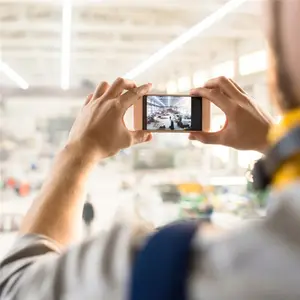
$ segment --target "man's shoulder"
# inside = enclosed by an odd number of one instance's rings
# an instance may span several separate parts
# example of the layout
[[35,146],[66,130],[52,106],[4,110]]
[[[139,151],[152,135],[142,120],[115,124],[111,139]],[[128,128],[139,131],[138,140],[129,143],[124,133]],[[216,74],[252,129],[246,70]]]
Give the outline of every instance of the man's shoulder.
[[270,190],[270,195],[268,199],[268,209],[269,213],[273,213],[271,211],[278,210],[278,206],[292,206],[297,210],[295,211],[300,211],[300,200],[299,202],[300,194],[300,181],[296,181],[295,183],[289,184],[286,188],[278,190],[274,189]]
[[192,283],[193,294],[202,295],[203,299],[253,299],[269,299],[271,295],[273,299],[300,299],[300,288],[299,284],[300,272],[300,236],[299,232],[300,224],[300,186],[297,182],[285,190],[278,192],[273,191],[270,196],[270,200],[276,202],[265,218],[250,223],[236,230],[207,243],[199,242],[200,255],[195,255],[196,259]]
[[262,254],[266,254],[270,258],[277,248],[283,247],[282,250],[289,246],[300,247],[300,236],[299,232],[300,224],[300,183],[298,182],[281,191],[272,191],[269,198],[270,202],[274,201],[274,204],[265,217],[256,221],[252,221],[238,229],[209,244],[208,247],[215,248],[215,252],[228,251],[226,256],[231,258],[233,263],[240,262],[240,258],[244,256],[248,258],[244,263],[251,263],[251,257],[257,260],[265,260]]

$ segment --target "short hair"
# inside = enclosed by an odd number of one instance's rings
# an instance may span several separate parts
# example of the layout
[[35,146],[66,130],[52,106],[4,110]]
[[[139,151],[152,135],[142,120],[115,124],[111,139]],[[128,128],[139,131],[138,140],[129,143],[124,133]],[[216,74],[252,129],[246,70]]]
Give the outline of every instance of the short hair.
[[283,1],[279,0],[271,0],[270,3],[271,29],[270,44],[273,56],[275,70],[271,70],[275,72],[274,76],[276,88],[274,85],[274,87],[276,94],[276,99],[281,109],[286,111],[294,109],[300,107],[300,95],[297,95],[295,83],[292,79],[286,62],[286,58],[283,47],[283,43],[282,36],[284,33],[282,29],[283,19]]

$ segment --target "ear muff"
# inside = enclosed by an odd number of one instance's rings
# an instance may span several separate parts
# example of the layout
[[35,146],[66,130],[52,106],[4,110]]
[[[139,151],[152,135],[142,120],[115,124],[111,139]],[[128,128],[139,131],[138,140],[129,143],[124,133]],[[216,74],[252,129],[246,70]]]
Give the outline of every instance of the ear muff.
[[256,163],[252,172],[253,176],[253,187],[257,190],[263,190],[267,188],[271,184],[272,180],[276,173],[283,165],[286,162],[291,158],[295,156],[300,154],[300,126],[296,126],[291,130],[282,138],[270,149],[265,157],[261,159]]

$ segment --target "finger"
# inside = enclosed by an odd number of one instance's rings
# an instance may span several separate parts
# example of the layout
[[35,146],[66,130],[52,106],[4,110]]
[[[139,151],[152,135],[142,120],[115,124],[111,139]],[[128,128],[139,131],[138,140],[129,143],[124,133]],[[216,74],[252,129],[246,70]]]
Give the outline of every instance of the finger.
[[231,100],[218,89],[198,88],[196,89],[192,89],[190,93],[192,96],[196,96],[204,98],[208,100],[214,104],[222,110],[225,114],[229,112],[232,104]]
[[131,106],[139,99],[145,95],[150,91],[152,84],[148,83],[133,89],[129,90],[120,97],[120,102],[123,108],[126,109],[127,109]]
[[240,95],[240,92],[232,82],[227,78],[223,76],[216,78],[210,80],[205,83],[204,87],[207,88],[212,89],[217,88],[227,95],[232,98],[235,98]]
[[106,92],[104,96],[106,99],[110,99],[119,97],[123,92],[124,90],[128,90],[133,89],[136,87],[136,84],[132,81],[121,78],[117,78],[111,86]]
[[132,143],[134,144],[138,144],[150,141],[152,138],[152,134],[146,131],[140,130],[136,131],[130,131],[130,133],[132,137]]
[[93,94],[89,94],[86,98],[84,105],[87,105],[91,100],[93,96]]
[[229,79],[229,80],[235,87],[239,92],[243,94],[247,94],[233,79]]
[[92,101],[99,98],[108,90],[109,86],[110,85],[106,82],[101,82],[96,88],[94,93],[92,99],[91,98]]
[[218,132],[194,132],[190,133],[189,138],[191,140],[197,140],[205,144],[214,144],[212,145],[221,144],[221,133],[220,131]]

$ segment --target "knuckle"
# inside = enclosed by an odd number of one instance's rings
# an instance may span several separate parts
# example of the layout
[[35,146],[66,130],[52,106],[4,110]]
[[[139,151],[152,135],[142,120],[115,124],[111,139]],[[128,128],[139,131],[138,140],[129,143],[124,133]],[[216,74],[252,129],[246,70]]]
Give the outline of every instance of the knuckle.
[[216,97],[220,96],[220,91],[217,89],[213,89],[209,90],[209,92],[212,97]]
[[105,86],[105,87],[109,85],[107,81],[102,81],[101,86]]
[[114,110],[118,112],[122,111],[123,106],[122,104],[122,100],[121,102],[120,98],[117,98],[116,100],[115,98],[112,105]]
[[118,77],[116,80],[116,81],[118,84],[123,85],[125,83],[125,79],[121,77]]
[[218,78],[218,82],[221,84],[227,83],[228,80],[227,77],[223,76],[221,76]]
[[140,87],[139,88],[135,87],[136,88],[131,89],[128,91],[131,96],[134,97],[138,96],[140,95],[142,91]]
[[233,105],[232,103],[230,110],[230,114],[234,117],[236,117],[240,115],[242,111],[242,110],[241,106],[236,103],[234,103]]

